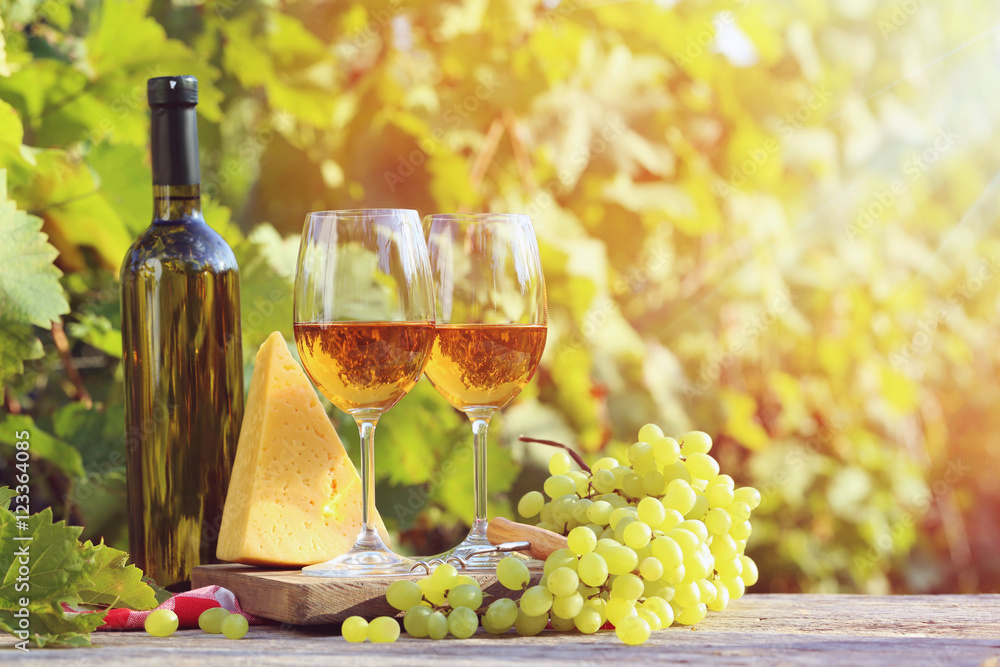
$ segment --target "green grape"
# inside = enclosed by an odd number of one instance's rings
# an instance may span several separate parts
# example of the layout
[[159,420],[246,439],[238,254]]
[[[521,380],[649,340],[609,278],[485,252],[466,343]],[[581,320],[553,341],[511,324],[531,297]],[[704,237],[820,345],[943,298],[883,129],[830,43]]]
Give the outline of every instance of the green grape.
[[723,484],[727,486],[730,490],[735,490],[735,484],[733,478],[727,474],[721,473],[711,481],[712,484]]
[[709,602],[707,605],[708,609],[719,612],[724,611],[728,605],[729,599],[729,589],[723,584],[721,580],[716,580],[711,582],[710,582],[716,589],[716,596],[713,601]]
[[554,523],[553,513],[553,509],[551,503],[545,502],[542,507],[538,514],[539,522]]
[[647,496],[662,496],[665,491],[666,485],[666,481],[662,473],[656,470],[645,473],[642,479],[643,489]]
[[702,521],[690,520],[685,520],[676,527],[687,530],[695,535],[698,539],[700,544],[708,540],[709,533],[705,525]]
[[627,496],[631,498],[640,498],[644,496],[645,492],[641,475],[634,473],[629,473],[623,480],[622,485],[622,489]]
[[695,580],[708,576],[712,571],[714,560],[709,556],[703,556],[701,552],[697,551],[686,556],[683,564],[685,569],[686,577],[690,579]]
[[548,469],[551,475],[564,475],[569,472],[572,466],[572,460],[569,454],[564,451],[558,451],[549,458]]
[[221,633],[221,622],[231,614],[228,610],[221,607],[213,607],[201,613],[198,620],[199,626],[204,632],[215,634]]
[[732,519],[726,510],[720,507],[716,507],[708,511],[703,520],[705,526],[710,534],[717,535],[727,533],[732,526]]
[[219,627],[222,632],[222,636],[228,639],[243,639],[250,629],[250,625],[244,617],[239,614],[230,614],[229,618],[223,619],[222,623]]
[[696,500],[696,493],[689,483],[681,479],[676,479],[668,483],[665,494],[662,501],[665,508],[675,510],[684,516],[694,507]]
[[733,538],[726,534],[714,536],[711,546],[711,552],[717,559],[728,560],[735,558],[739,555],[738,549]]
[[605,538],[599,538],[594,550],[594,552],[604,556],[609,549],[620,546],[620,544],[613,539]]
[[683,625],[693,625],[703,620],[707,612],[707,608],[705,604],[700,603],[693,606],[684,608],[676,617],[675,621]]
[[385,593],[386,599],[389,604],[396,609],[404,611],[416,606],[420,603],[423,597],[423,593],[419,586],[416,582],[409,580],[401,579],[390,584]]
[[648,640],[651,633],[651,629],[647,621],[637,615],[624,618],[620,624],[616,624],[616,634],[621,641],[628,645],[639,645],[644,643]]
[[396,641],[400,634],[400,627],[395,618],[387,616],[382,616],[374,619],[368,624],[367,631],[368,640],[374,643],[391,643]]
[[435,568],[430,577],[435,583],[438,589],[443,593],[455,586],[458,575],[457,569],[449,563],[443,563]]
[[604,556],[608,566],[609,573],[613,575],[618,575],[627,573],[632,571],[638,566],[638,557],[634,550],[626,546],[617,545],[608,549]]
[[461,639],[468,638],[474,634],[479,625],[479,619],[474,610],[468,607],[461,606],[453,609],[448,615],[447,619],[449,632],[454,636]]
[[671,607],[666,600],[661,597],[651,596],[646,599],[641,608],[651,611],[659,617],[661,628],[669,627],[673,622],[674,615]]
[[344,639],[349,642],[354,643],[364,642],[367,637],[368,621],[359,616],[351,616],[344,621],[341,627],[341,632]]
[[685,579],[686,574],[683,564],[671,570],[666,570],[661,580],[669,586],[674,586],[676,585]]
[[553,475],[546,479],[543,485],[543,490],[550,498],[555,499],[565,495],[575,494],[576,488],[575,482],[569,477],[565,475]]
[[529,588],[522,594],[520,601],[520,608],[527,616],[536,617],[547,614],[552,605],[554,596],[548,588],[541,585],[537,585]]
[[532,616],[524,613],[522,603],[522,608],[519,612],[514,624],[514,628],[519,636],[535,636],[542,632],[545,628],[549,619],[547,612],[537,616]]
[[734,524],[728,531],[730,536],[735,540],[744,540],[748,539],[752,532],[752,527],[749,521],[743,521],[745,522]]
[[632,474],[634,471],[628,466],[623,465],[619,465],[614,468],[610,470],[615,474],[616,478],[616,483],[619,487],[627,475]]
[[511,590],[522,590],[527,587],[530,580],[530,573],[527,567],[521,559],[512,556],[508,556],[498,562],[496,569],[497,580],[505,587]]
[[596,632],[600,629],[604,622],[599,611],[593,607],[585,605],[577,616],[573,620],[575,626],[578,631],[584,634],[592,634]]
[[568,547],[574,554],[581,555],[589,553],[596,547],[597,538],[591,530],[585,527],[577,527],[570,531],[567,538]]
[[587,498],[582,498],[575,503],[572,510],[572,514],[573,518],[582,524],[588,523],[589,521],[587,514],[590,506],[593,504],[593,501]]
[[483,597],[483,593],[479,586],[475,586],[467,584],[461,584],[451,589],[448,595],[448,602],[451,607],[456,608],[467,608],[472,610],[476,610],[482,605]]
[[639,570],[642,578],[648,581],[658,581],[663,575],[664,571],[664,567],[661,561],[655,557],[649,556],[640,561],[639,566]]
[[761,495],[759,491],[752,487],[741,487],[734,491],[734,499],[747,505],[750,510],[756,509],[759,505],[761,501]]
[[576,486],[576,492],[578,496],[582,497],[589,494],[590,476],[580,471],[574,471],[567,472],[567,474],[574,482]]
[[727,508],[733,519],[734,523],[747,521],[750,517],[751,513],[750,507],[746,503],[739,501],[734,501]]
[[550,615],[549,623],[551,624],[553,630],[560,632],[567,632],[575,629],[575,623],[572,617],[570,618],[562,618],[554,613]]
[[663,467],[662,472],[667,483],[668,491],[671,482],[675,480],[679,480],[690,484],[692,480],[690,473],[682,460],[678,460],[673,463]]
[[428,629],[427,624],[429,617],[433,612],[431,608],[423,605],[419,605],[409,609],[404,616],[404,627],[407,633],[414,637],[422,638],[428,636]]
[[758,569],[754,561],[749,557],[744,555],[740,555],[739,560],[742,564],[742,571],[740,577],[746,586],[753,586],[758,580]]
[[535,525],[540,529],[547,530],[553,532],[561,532],[561,528],[555,524],[548,522],[542,521]]
[[571,595],[561,596],[555,596],[552,605],[552,615],[560,617],[564,619],[572,619],[579,613],[583,606],[584,602],[583,596],[578,592],[574,591]]
[[719,474],[719,465],[717,461],[707,453],[694,452],[686,455],[685,465],[693,478],[704,480],[711,480]]
[[652,497],[646,497],[639,502],[637,508],[638,518],[642,521],[650,526],[658,526],[663,522],[666,517],[666,510],[659,499]]
[[665,509],[665,518],[657,527],[658,530],[664,533],[675,527],[685,519],[680,513],[673,509]]
[[174,611],[165,609],[160,609],[152,612],[147,616],[144,622],[144,627],[147,633],[153,636],[160,637],[166,637],[171,635],[177,630],[179,622],[177,615]]
[[651,443],[656,440],[663,438],[664,436],[662,429],[658,426],[652,423],[648,423],[641,427],[638,433],[638,440],[648,443]]
[[553,503],[553,516],[558,522],[563,523],[570,521],[573,517],[573,508],[577,499],[575,494],[558,497]]
[[421,590],[425,598],[434,605],[442,605],[445,601],[445,593],[441,585],[442,581],[440,579],[430,576],[417,580],[417,585]]
[[472,577],[468,575],[463,574],[459,574],[455,579],[452,588],[456,586],[465,584],[473,586],[477,588],[481,588],[479,582]]
[[542,510],[545,504],[544,496],[539,491],[530,491],[523,496],[519,501],[517,507],[518,513],[525,518],[530,518],[539,514]]
[[607,493],[615,489],[616,480],[614,473],[606,469],[600,469],[593,472],[592,484],[599,493]]
[[701,591],[697,583],[691,580],[686,580],[674,586],[674,594],[672,602],[683,608],[687,608],[699,604],[701,597]]
[[594,552],[583,554],[579,560],[578,565],[578,575],[580,579],[585,585],[595,587],[603,585],[606,581],[609,575],[607,564],[603,556]]
[[659,616],[653,611],[643,608],[639,608],[637,611],[637,616],[646,621],[652,631],[656,631],[662,629],[662,622]]
[[697,583],[701,591],[700,602],[707,605],[712,603],[717,596],[717,590],[713,583],[705,579],[699,579]]
[[734,500],[734,492],[724,484],[714,483],[707,486],[705,492],[705,496],[710,508],[727,508]]
[[577,572],[567,567],[559,567],[549,573],[549,577],[547,583],[547,587],[554,596],[567,596],[575,593],[579,583],[579,578]]
[[626,573],[616,577],[612,585],[612,595],[616,597],[622,597],[634,601],[641,597],[644,590],[644,586],[642,580],[637,576],[630,573]]
[[518,612],[517,604],[512,600],[508,598],[499,598],[489,605],[483,617],[483,627],[491,634],[500,634],[505,633],[512,628],[517,618]]
[[651,542],[652,548],[652,556],[661,561],[665,570],[669,570],[675,568],[683,563],[684,553],[682,549],[674,539],[668,536],[662,536],[655,539]]
[[704,495],[704,492],[708,485],[708,480],[694,478],[690,483],[692,487],[700,494],[698,495]]
[[621,464],[615,457],[602,457],[595,462],[591,467],[592,473],[595,473],[600,470],[607,470],[609,471]]
[[666,536],[672,539],[678,544],[685,555],[691,554],[697,549],[700,544],[698,537],[689,531],[682,528],[674,528],[666,533]]
[[587,516],[589,520],[599,525],[604,526],[608,525],[611,514],[614,510],[613,506],[606,501],[602,500],[595,501],[588,507]]
[[606,601],[605,609],[607,620],[616,626],[625,618],[636,615],[636,610],[634,602],[623,598],[612,598]]
[[616,509],[624,507],[629,507],[629,502],[619,494],[615,493],[611,493],[607,494],[604,494],[600,499],[605,501],[612,505],[613,509]]
[[722,580],[728,589],[730,600],[736,600],[742,597],[745,591],[745,584],[742,578],[739,577],[731,579],[726,579]]
[[661,467],[670,466],[678,461],[681,451],[680,445],[674,438],[665,436],[651,441],[650,444],[653,449],[655,463]]
[[440,640],[447,636],[449,629],[448,619],[442,612],[434,611],[428,616],[426,624],[427,626],[427,636],[434,640]]
[[566,567],[575,570],[577,566],[577,556],[567,548],[563,548],[552,552],[546,560],[543,569],[543,573],[547,574],[559,567]]
[[623,520],[630,517],[637,518],[637,509],[630,507],[621,507],[615,509],[610,513],[608,525],[612,528],[617,528],[618,524]]
[[715,565],[715,571],[719,574],[720,578],[727,579],[731,579],[741,577],[743,568],[743,564],[738,557],[730,559],[717,559]]
[[633,468],[642,464],[652,464],[654,461],[654,453],[653,449],[649,443],[644,441],[639,441],[631,445],[628,451],[628,459]]
[[601,620],[601,626],[607,621],[606,608],[607,601],[601,597],[596,596],[584,601],[584,608],[593,608],[600,614]]
[[701,431],[692,431],[683,435],[680,440],[680,443],[685,456],[690,457],[691,454],[698,453],[704,454],[710,451],[712,447],[712,439],[708,434]]
[[650,542],[652,531],[649,525],[641,521],[635,521],[624,528],[623,535],[625,545],[633,549],[640,549]]
[[696,493],[695,503],[689,511],[685,515],[685,520],[695,520],[700,521],[708,511],[709,507],[707,499],[700,493]]

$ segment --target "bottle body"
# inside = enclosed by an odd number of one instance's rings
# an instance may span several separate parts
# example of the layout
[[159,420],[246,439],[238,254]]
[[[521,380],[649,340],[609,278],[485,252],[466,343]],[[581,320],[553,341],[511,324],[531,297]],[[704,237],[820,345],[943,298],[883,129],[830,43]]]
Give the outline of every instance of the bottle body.
[[135,563],[162,586],[175,586],[189,580],[192,566],[214,562],[218,530],[243,413],[243,377],[240,330],[238,269],[231,248],[201,220],[174,224],[154,224],[132,245],[121,272],[123,356],[125,385],[130,552]]
[[186,126],[187,136],[177,135],[177,115],[186,114],[181,125],[194,126],[194,106],[153,108],[154,220],[129,249],[120,269],[126,433],[126,463],[130,552],[133,562],[160,585],[177,590],[187,587],[194,565],[215,562],[217,537],[243,414],[243,378],[239,275],[236,259],[228,244],[204,222],[200,208],[196,135]]

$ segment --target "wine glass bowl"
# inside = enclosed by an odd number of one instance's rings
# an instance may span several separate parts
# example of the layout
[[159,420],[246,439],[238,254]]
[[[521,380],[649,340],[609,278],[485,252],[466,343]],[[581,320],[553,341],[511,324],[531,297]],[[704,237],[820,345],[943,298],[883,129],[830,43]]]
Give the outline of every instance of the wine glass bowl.
[[302,232],[295,284],[294,325],[295,341],[305,370],[316,386],[335,406],[354,417],[360,432],[363,525],[355,546],[347,553],[329,561],[303,568],[304,574],[341,577],[408,573],[413,561],[391,552],[376,531],[374,493],[374,433],[378,419],[412,388],[422,373],[434,340],[434,296],[427,250],[416,211],[389,209],[358,209],[309,213]]
[[473,427],[475,513],[469,535],[454,549],[443,556],[460,556],[470,569],[491,569],[504,554],[475,553],[491,546],[486,536],[486,441],[489,422],[495,412],[509,404],[531,380],[542,355],[548,330],[544,281],[537,244],[529,216],[513,214],[456,214],[426,216],[424,222],[433,276],[436,301],[434,345],[425,372],[432,385],[452,406],[468,415]]

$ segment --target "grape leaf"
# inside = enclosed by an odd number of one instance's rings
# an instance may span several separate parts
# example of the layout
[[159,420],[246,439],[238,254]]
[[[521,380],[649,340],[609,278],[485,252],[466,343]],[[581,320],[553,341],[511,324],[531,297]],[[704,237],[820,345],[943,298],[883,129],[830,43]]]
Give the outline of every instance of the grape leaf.
[[78,594],[82,604],[107,605],[142,610],[152,609],[158,605],[155,589],[143,582],[143,572],[134,565],[127,565],[128,556],[126,552],[114,549],[102,543],[95,545],[89,540],[83,544],[84,557],[91,560],[90,568],[85,577],[86,585]]

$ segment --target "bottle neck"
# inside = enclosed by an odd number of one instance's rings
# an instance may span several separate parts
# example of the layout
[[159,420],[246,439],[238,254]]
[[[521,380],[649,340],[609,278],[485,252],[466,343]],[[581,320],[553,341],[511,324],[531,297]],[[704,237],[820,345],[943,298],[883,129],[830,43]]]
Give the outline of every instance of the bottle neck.
[[201,216],[200,189],[200,166],[199,161],[196,108],[193,104],[163,104],[151,106],[151,151],[154,194],[154,220],[175,222]]
[[200,184],[192,185],[153,185],[154,201],[154,222],[176,222],[194,218],[201,218]]

